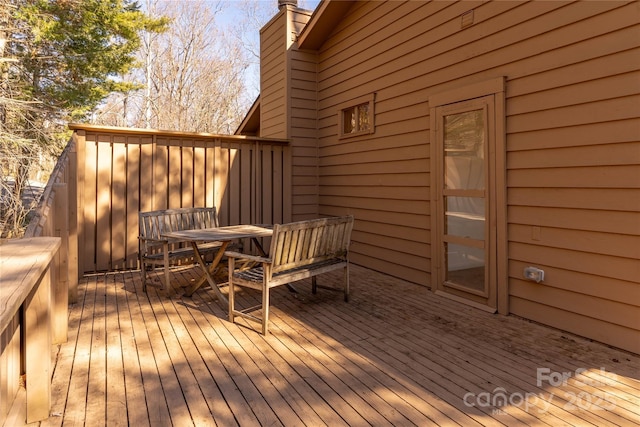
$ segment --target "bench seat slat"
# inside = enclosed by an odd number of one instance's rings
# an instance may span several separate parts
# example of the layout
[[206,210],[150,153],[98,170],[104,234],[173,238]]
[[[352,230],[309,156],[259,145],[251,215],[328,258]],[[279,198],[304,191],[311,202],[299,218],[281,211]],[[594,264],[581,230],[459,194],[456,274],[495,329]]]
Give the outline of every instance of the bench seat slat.
[[[332,258],[323,261],[317,262],[313,264],[300,266],[288,270],[278,274],[273,274],[269,283],[271,287],[289,283],[307,278],[342,267],[346,266],[347,261],[339,259]],[[260,285],[256,289],[261,289],[262,283],[264,279],[264,270],[261,266],[238,272],[233,274],[234,282],[238,281],[247,282],[253,282]]]

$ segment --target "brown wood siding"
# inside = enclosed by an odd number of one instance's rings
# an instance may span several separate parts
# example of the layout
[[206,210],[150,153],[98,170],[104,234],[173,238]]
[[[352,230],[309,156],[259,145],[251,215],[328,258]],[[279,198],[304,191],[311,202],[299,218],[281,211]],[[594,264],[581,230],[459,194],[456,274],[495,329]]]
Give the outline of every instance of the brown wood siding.
[[79,192],[79,219],[83,232],[79,239],[81,272],[116,270],[138,267],[138,211],[185,207],[216,206],[221,225],[248,223],[280,223],[290,221],[291,194],[284,182],[291,172],[289,147],[285,143],[272,140],[246,140],[242,138],[193,136],[189,134],[163,134],[145,135],[143,131],[131,132],[87,129],[85,138],[78,138]]
[[[640,51],[639,2],[360,2],[353,6],[318,52],[318,128],[319,140],[320,214],[354,214],[356,218],[352,245],[353,261],[424,285],[430,285],[429,107],[426,101],[429,95],[497,77],[506,76],[507,203],[510,312],[635,351],[640,351],[639,299],[640,255],[640,124]],[[370,93],[375,93],[375,134],[339,140],[338,106]],[[537,284],[523,280],[522,269],[531,264],[546,270],[545,282]],[[461,14],[474,9],[474,24],[461,30]]]
[[297,221],[319,217],[318,209],[319,201],[317,160],[318,156],[316,120],[317,103],[316,98],[316,60],[315,55],[298,51],[292,50],[289,57],[290,83],[290,138],[294,143],[292,147],[293,161],[292,190],[293,194],[292,219]]
[[261,137],[272,137],[285,138],[287,122],[286,107],[286,41],[285,37],[286,27],[285,14],[281,12],[262,29],[260,34],[261,40],[260,84],[261,88],[260,100],[261,104]]
[[286,130],[285,137],[292,141],[292,164],[290,188],[292,193],[291,219],[296,221],[318,217],[318,184],[316,116],[317,107],[316,96],[317,91],[316,82],[316,55],[290,48],[295,44],[295,39],[311,16],[311,12],[292,7],[287,7],[286,12],[278,15],[275,19],[283,23],[277,26],[284,44],[279,45],[282,56],[287,60],[283,64],[284,90],[279,93],[284,94],[283,103],[286,98],[284,122]]
[[318,202],[317,143],[315,127],[316,109],[315,56],[288,49],[294,40],[293,35],[298,33],[310,17],[310,13],[302,10],[288,7],[280,11],[261,31],[261,136],[293,139],[292,150],[291,178],[285,190],[291,194],[292,203],[288,210],[290,221],[318,217]]

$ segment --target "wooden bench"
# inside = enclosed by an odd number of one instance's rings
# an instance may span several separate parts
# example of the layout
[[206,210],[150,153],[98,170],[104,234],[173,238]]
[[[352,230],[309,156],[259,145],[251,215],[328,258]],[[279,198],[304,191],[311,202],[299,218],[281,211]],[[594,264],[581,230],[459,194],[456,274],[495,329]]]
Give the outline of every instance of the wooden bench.
[[[348,252],[354,220],[353,216],[345,216],[274,225],[272,238],[268,257],[253,256],[230,251],[226,252],[229,262],[229,319],[232,323],[237,315],[262,324],[262,332],[265,336],[268,332],[269,296],[271,288],[306,278],[312,277],[312,293],[317,292],[316,275],[339,269],[344,269],[343,289],[345,302],[349,297],[349,267]],[[262,291],[262,317],[252,314],[255,308],[244,310],[235,310],[235,286],[246,287]],[[251,269],[235,269],[236,260],[252,261],[256,263]]]
[[[141,243],[140,254],[140,261],[142,273],[143,289],[146,293],[147,279],[147,266],[155,266],[160,265],[164,268],[165,282],[165,291],[170,291],[170,266],[195,263],[194,251],[191,244],[175,239],[166,239],[163,234],[170,231],[178,231],[195,229],[214,228],[219,226],[216,209],[215,207],[194,207],[190,208],[169,209],[144,212],[139,212],[139,238]],[[216,242],[198,244],[199,250],[203,256],[214,254],[222,244]]]

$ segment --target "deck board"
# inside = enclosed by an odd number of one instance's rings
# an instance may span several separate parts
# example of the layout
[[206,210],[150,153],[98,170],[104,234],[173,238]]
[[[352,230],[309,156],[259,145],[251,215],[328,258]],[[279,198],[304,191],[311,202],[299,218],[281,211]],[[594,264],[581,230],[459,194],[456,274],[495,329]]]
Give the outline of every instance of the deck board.
[[[342,295],[321,289],[313,296],[308,282],[296,283],[297,294],[282,286],[272,292],[270,335],[264,336],[257,332],[258,325],[241,318],[236,325],[227,321],[227,312],[218,303],[213,292],[205,288],[186,298],[183,289],[198,278],[196,268],[178,268],[174,273],[176,292],[169,296],[152,285],[145,295],[138,270],[87,276],[80,281],[79,302],[70,306],[68,342],[55,347],[56,363],[53,378],[52,416],[40,425],[230,426],[451,425],[469,426],[562,425],[566,426],[640,424],[640,357],[635,355],[515,317],[489,314],[432,294],[425,288],[352,265],[350,303],[343,302]],[[567,382],[552,384],[547,380],[537,385],[537,369],[547,369],[550,374],[570,372]],[[238,303],[246,308],[259,303],[259,293],[249,289],[238,292]],[[480,398],[496,399],[502,390],[507,404],[485,405]],[[320,276],[319,281],[341,280],[339,273]],[[153,273],[149,277],[158,284],[162,274]]]

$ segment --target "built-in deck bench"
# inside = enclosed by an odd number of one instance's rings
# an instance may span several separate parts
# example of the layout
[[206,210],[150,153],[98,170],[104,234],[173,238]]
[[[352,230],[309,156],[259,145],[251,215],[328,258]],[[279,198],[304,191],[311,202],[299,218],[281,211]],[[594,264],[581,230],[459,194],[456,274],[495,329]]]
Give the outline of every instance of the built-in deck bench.
[[[321,286],[324,288],[342,290],[344,294],[344,300],[349,301],[349,265],[348,254],[351,234],[354,220],[353,216],[339,217],[327,218],[274,225],[272,238],[268,258],[227,251],[226,254],[229,259],[229,319],[232,323],[237,315],[262,324],[262,332],[265,336],[268,331],[269,303],[269,293],[271,288],[307,278],[312,277],[312,290],[314,294],[318,287],[316,275],[339,269],[344,269],[343,289]],[[246,287],[262,291],[262,317],[252,314],[255,308],[244,310],[236,310],[234,298],[235,286]],[[256,263],[252,268],[235,270],[236,260],[252,261]]]
[[[219,226],[216,207],[194,207],[192,208],[185,208],[158,210],[139,213],[139,238],[141,243],[140,254],[140,261],[142,273],[143,289],[146,293],[147,279],[147,266],[160,266],[164,267],[165,287],[166,292],[170,290],[170,266],[191,264],[197,262],[191,244],[183,241],[163,237],[164,233],[172,231],[179,231],[195,229],[213,228]],[[198,244],[198,249],[204,257],[216,253],[221,244],[216,242]]]

